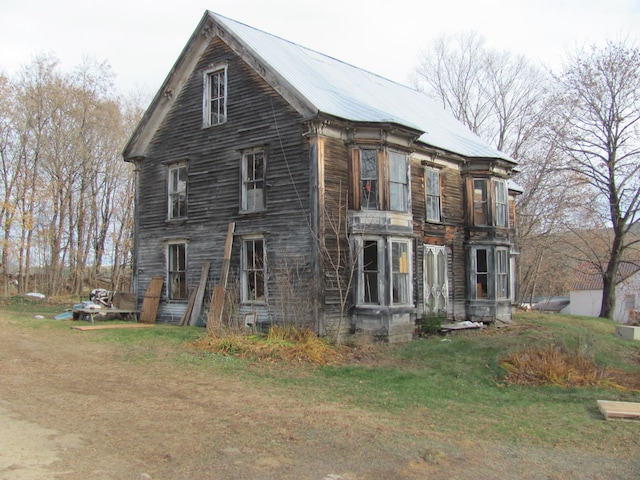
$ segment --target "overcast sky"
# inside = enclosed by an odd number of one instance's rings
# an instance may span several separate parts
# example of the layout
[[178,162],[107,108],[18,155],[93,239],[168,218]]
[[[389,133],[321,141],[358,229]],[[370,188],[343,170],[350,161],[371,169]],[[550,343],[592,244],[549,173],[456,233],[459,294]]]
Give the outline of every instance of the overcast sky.
[[136,89],[155,91],[159,88],[205,11],[210,10],[405,84],[419,62],[419,54],[439,34],[474,30],[485,37],[488,46],[511,51],[556,68],[568,51],[608,39],[626,39],[640,47],[640,0],[258,0],[54,0],[0,0],[0,71],[13,75],[40,53],[52,53],[60,60],[62,70],[68,71],[80,64],[83,55],[108,61],[116,75],[116,85],[123,93]]

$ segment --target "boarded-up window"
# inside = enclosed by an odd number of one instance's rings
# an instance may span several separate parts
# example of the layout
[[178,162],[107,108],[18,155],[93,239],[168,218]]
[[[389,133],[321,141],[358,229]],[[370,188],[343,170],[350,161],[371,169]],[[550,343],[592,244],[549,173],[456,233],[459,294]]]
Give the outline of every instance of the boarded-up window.
[[168,244],[168,282],[167,292],[169,300],[186,300],[187,296],[187,290],[186,279],[187,275],[186,266],[186,243]]
[[439,170],[428,168],[426,170],[426,217],[427,221],[434,222],[440,222],[441,218],[440,214],[441,210],[440,183],[440,174]]

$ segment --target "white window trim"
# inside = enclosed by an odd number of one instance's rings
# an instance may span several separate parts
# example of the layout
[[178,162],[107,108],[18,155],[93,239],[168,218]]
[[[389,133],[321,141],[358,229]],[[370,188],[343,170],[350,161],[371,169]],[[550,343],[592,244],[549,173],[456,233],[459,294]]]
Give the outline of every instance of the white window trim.
[[[228,116],[227,104],[228,102],[228,67],[225,63],[220,65],[217,65],[205,71],[203,75],[203,127],[210,127],[223,124],[227,122]],[[225,90],[223,106],[224,116],[223,120],[215,123],[211,122],[211,87],[210,76],[219,72],[224,72],[224,90]]]
[[[449,306],[448,295],[449,291],[448,284],[448,257],[446,247],[442,246],[431,245],[425,244],[423,248],[423,307],[425,312],[429,314],[447,313]],[[438,272],[437,263],[438,254],[441,253],[444,255],[444,281],[440,282],[436,285],[429,286],[427,283],[427,256],[428,252],[432,252],[436,261],[435,267],[436,277]],[[444,299],[444,308],[432,310],[429,304],[430,297],[440,297]],[[439,304],[436,300],[435,305]]]

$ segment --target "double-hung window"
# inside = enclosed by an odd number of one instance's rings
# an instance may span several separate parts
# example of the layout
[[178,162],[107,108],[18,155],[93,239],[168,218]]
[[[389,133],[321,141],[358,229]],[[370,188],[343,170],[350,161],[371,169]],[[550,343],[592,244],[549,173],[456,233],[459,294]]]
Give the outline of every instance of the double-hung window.
[[243,239],[242,246],[241,297],[242,303],[257,304],[265,303],[266,299],[266,255],[264,238],[260,237]]
[[187,275],[186,264],[186,243],[170,243],[167,247],[167,275],[168,281],[167,294],[168,300],[173,301],[177,300],[180,301],[187,299],[187,288],[186,281]]
[[389,152],[389,209],[393,211],[407,212],[409,209],[409,201],[407,161],[407,155],[394,152]]
[[488,223],[487,187],[487,179],[477,179],[473,179],[473,217],[475,225],[487,225]]
[[169,166],[168,169],[168,218],[173,219],[186,217],[187,213],[187,168],[186,164],[182,163]]
[[441,222],[441,207],[440,184],[440,171],[432,168],[426,168],[426,220],[430,222]]
[[505,181],[496,181],[495,186],[495,205],[496,217],[495,224],[498,226],[502,226],[504,227],[508,226],[508,210],[507,189]]
[[391,305],[409,305],[411,301],[411,245],[409,241],[392,239],[390,242],[391,288]]
[[204,118],[204,126],[212,126],[225,123],[227,119],[227,67],[224,66],[205,73],[204,102],[203,114]]
[[242,157],[242,189],[241,210],[244,212],[252,212],[264,210],[265,206],[264,190],[265,170],[265,166],[266,160],[264,148],[255,148],[243,152]]
[[495,261],[496,283],[496,298],[501,299],[509,298],[509,267],[510,269],[508,250],[504,248],[497,248],[495,251]]

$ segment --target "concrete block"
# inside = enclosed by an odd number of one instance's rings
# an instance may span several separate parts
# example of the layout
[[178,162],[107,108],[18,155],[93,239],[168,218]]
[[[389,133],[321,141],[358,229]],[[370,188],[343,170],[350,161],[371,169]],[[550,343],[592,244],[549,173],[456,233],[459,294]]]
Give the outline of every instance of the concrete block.
[[616,327],[616,336],[620,337],[620,338],[636,340],[640,340],[640,327],[634,326],[620,325]]

